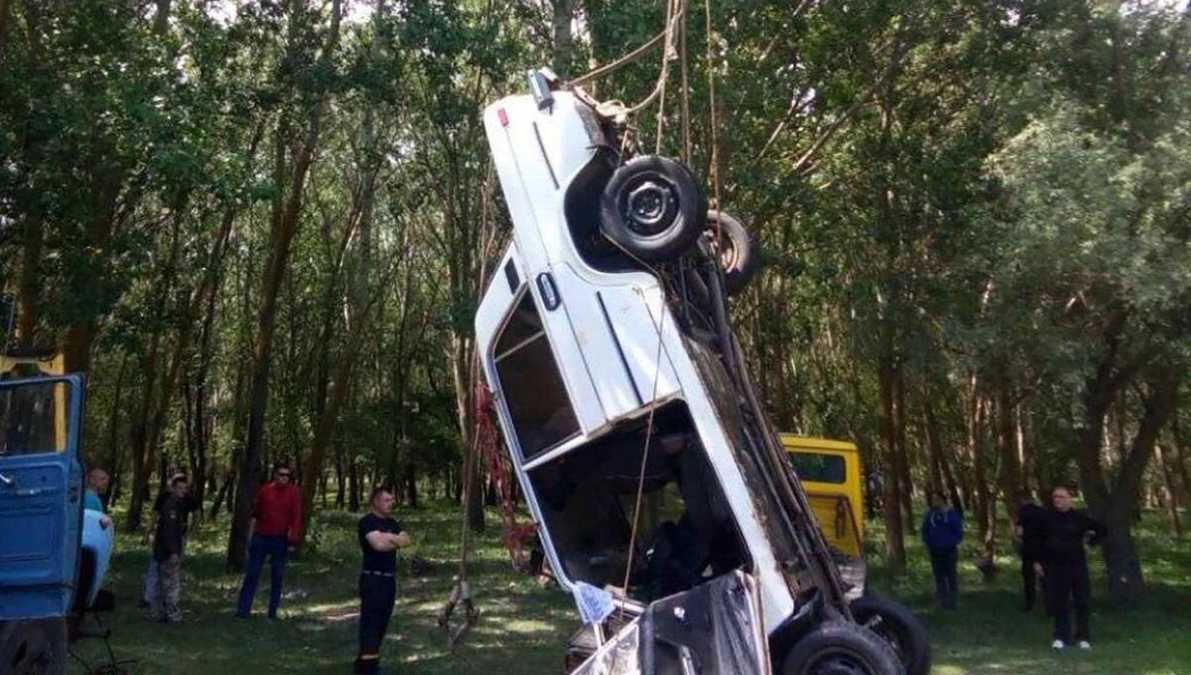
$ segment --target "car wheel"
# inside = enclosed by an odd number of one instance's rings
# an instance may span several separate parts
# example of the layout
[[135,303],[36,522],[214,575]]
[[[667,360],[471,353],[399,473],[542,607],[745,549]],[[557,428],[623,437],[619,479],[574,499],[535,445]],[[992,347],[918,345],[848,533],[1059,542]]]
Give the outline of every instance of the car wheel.
[[844,621],[827,621],[815,627],[797,641],[785,658],[780,671],[782,675],[905,675],[905,671],[892,649],[879,637],[860,625]]
[[0,626],[0,672],[16,675],[60,675],[65,672],[66,644],[65,623],[63,618],[7,622]]
[[720,265],[725,275],[725,290],[730,295],[734,295],[745,289],[760,265],[759,247],[755,238],[743,224],[730,215],[721,211],[710,211],[706,218],[706,230],[712,243],[711,250],[718,256]]
[[704,230],[707,207],[707,196],[689,170],[675,160],[655,155],[646,155],[634,158],[616,170],[602,192],[600,202],[600,227],[605,236],[632,255],[648,261],[659,262],[676,259],[689,251]]
[[879,596],[870,594],[853,601],[850,606],[854,619],[889,643],[905,668],[908,675],[925,675],[930,672],[931,655],[927,632],[921,621],[904,605]]

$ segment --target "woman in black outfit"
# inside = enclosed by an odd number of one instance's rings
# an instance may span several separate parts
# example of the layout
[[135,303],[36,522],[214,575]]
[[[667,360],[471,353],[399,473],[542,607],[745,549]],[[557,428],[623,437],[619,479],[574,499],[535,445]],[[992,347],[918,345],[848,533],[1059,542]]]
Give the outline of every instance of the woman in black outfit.
[[1051,611],[1054,617],[1053,648],[1059,651],[1072,641],[1070,610],[1074,603],[1076,624],[1074,637],[1080,649],[1090,649],[1089,615],[1090,585],[1085,545],[1096,545],[1106,534],[1105,526],[1088,516],[1084,510],[1073,510],[1071,494],[1068,488],[1059,485],[1051,492],[1052,508],[1048,510],[1043,521],[1043,564],[1035,563],[1035,571],[1045,576]]

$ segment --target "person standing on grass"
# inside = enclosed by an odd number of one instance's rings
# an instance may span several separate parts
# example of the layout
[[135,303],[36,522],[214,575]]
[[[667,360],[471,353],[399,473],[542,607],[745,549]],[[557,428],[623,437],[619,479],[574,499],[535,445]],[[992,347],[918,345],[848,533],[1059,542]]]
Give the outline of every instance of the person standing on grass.
[[[185,473],[174,473],[166,487],[158,493],[153,506],[153,521],[145,531],[145,543],[149,543],[150,533],[156,532],[163,506],[167,500],[173,496],[173,490],[171,486],[175,480],[181,479],[187,486],[182,503],[185,507],[186,516],[182,521],[182,535],[185,536],[189,526],[189,514],[200,509],[201,505],[195,498],[189,495],[188,480]],[[159,573],[159,563],[154,555],[150,555],[143,585],[143,594],[137,606],[146,609],[152,608],[157,601],[157,592],[160,586]]]
[[182,561],[187,523],[194,501],[188,494],[188,478],[184,475],[177,475],[170,480],[169,490],[158,513],[153,546],[153,557],[157,564],[157,585],[150,611],[153,619],[166,623],[178,623],[182,618],[180,607]]
[[930,556],[936,587],[936,602],[939,607],[945,609],[956,609],[958,594],[958,547],[963,538],[964,522],[962,514],[953,508],[945,496],[938,492],[932,492],[928,498],[929,508],[924,518],[921,529],[921,535]]
[[371,509],[358,523],[358,538],[362,553],[362,568],[359,580],[359,590],[361,601],[359,632],[359,652],[354,664],[354,672],[359,675],[376,675],[379,671],[380,649],[394,607],[396,596],[396,550],[410,545],[410,537],[392,516],[395,500],[391,487],[381,486],[374,489],[370,497]]
[[1035,571],[1035,566],[1044,560],[1046,509],[1036,503],[1029,492],[1021,491],[1018,495],[1018,510],[1016,516],[1015,534],[1020,546],[1019,553],[1021,560],[1021,571],[1023,586],[1023,611],[1030,612],[1034,607],[1037,587],[1041,585],[1043,603],[1049,608],[1047,593],[1046,579]]
[[236,617],[247,618],[250,614],[265,556],[269,557],[271,572],[268,617],[276,620],[282,594],[283,577],[289,548],[300,542],[302,527],[301,494],[292,481],[291,469],[282,463],[275,467],[272,481],[267,483],[258,490],[255,507],[249,527],[250,537],[248,564],[240,592],[236,613]]
[[1045,577],[1049,598],[1048,608],[1054,616],[1053,649],[1060,650],[1072,641],[1072,630],[1070,612],[1073,603],[1076,622],[1074,637],[1080,649],[1090,649],[1090,580],[1085,545],[1095,545],[1106,535],[1106,528],[1083,511],[1074,509],[1070,490],[1064,486],[1056,486],[1051,493],[1052,506],[1043,522],[1043,563],[1034,563],[1035,571]]

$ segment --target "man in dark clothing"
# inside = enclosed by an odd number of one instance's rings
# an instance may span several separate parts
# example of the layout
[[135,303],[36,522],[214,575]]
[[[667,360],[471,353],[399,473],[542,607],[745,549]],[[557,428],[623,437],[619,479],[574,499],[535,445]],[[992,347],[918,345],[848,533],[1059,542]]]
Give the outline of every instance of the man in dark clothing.
[[1073,598],[1076,617],[1075,636],[1081,649],[1090,649],[1089,613],[1090,585],[1085,543],[1095,545],[1104,537],[1106,530],[1102,524],[1088,516],[1083,510],[1073,510],[1070,490],[1060,485],[1052,491],[1052,509],[1048,511],[1043,522],[1043,564],[1035,564],[1035,571],[1045,575],[1049,598],[1049,608],[1054,617],[1053,649],[1062,649],[1072,641],[1070,611]]
[[[180,486],[181,494],[180,502],[186,515],[181,520],[182,536],[185,537],[189,526],[189,515],[202,507],[198,500],[189,494],[189,486],[186,474],[182,473],[175,473],[171,478],[165,489],[158,493],[153,506],[154,522],[146,531],[146,542],[150,532],[156,532],[163,507],[168,499],[175,496],[175,482]],[[151,555],[146,573],[143,586],[143,596],[138,606],[145,608],[152,608],[158,601],[159,578],[160,566],[158,560]]]
[[287,465],[279,465],[274,469],[273,480],[258,489],[253,515],[250,525],[250,541],[248,562],[238,601],[236,616],[245,618],[249,616],[265,557],[269,557],[271,570],[268,616],[275,619],[280,605],[285,564],[289,547],[295,545],[300,541],[302,525],[301,496],[297,487],[292,484],[291,471]]
[[957,571],[958,547],[963,537],[964,523],[962,513],[952,508],[945,496],[940,493],[932,493],[929,497],[929,509],[926,514],[921,529],[921,535],[930,555],[936,586],[936,601],[942,609],[956,609],[958,592],[958,575]]
[[1045,577],[1037,575],[1034,564],[1042,562],[1044,558],[1046,509],[1037,504],[1028,492],[1022,491],[1018,497],[1019,508],[1016,517],[1015,533],[1020,543],[1021,570],[1024,596],[1023,611],[1030,612],[1035,602],[1037,586],[1041,583],[1044,604],[1048,605]]
[[153,558],[157,565],[157,585],[151,610],[153,618],[165,623],[175,623],[181,621],[180,599],[181,587],[181,566],[188,519],[194,500],[188,496],[188,480],[183,474],[171,479],[169,491],[164,499],[158,512],[153,547]]
[[362,553],[362,569],[359,581],[361,604],[359,634],[359,653],[355,663],[355,673],[362,675],[374,675],[379,672],[380,648],[394,607],[396,594],[396,550],[410,545],[410,539],[399,522],[391,517],[395,500],[390,487],[377,487],[371,495],[371,511],[360,520],[358,526],[358,538]]

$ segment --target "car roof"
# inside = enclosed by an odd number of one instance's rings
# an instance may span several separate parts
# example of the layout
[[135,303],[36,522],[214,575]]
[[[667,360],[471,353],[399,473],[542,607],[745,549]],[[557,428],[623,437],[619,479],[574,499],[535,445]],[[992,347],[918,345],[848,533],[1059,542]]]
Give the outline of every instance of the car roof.
[[780,436],[782,444],[789,450],[805,449],[812,450],[826,450],[853,453],[858,453],[858,448],[853,442],[815,437],[801,436],[793,434],[783,433]]

